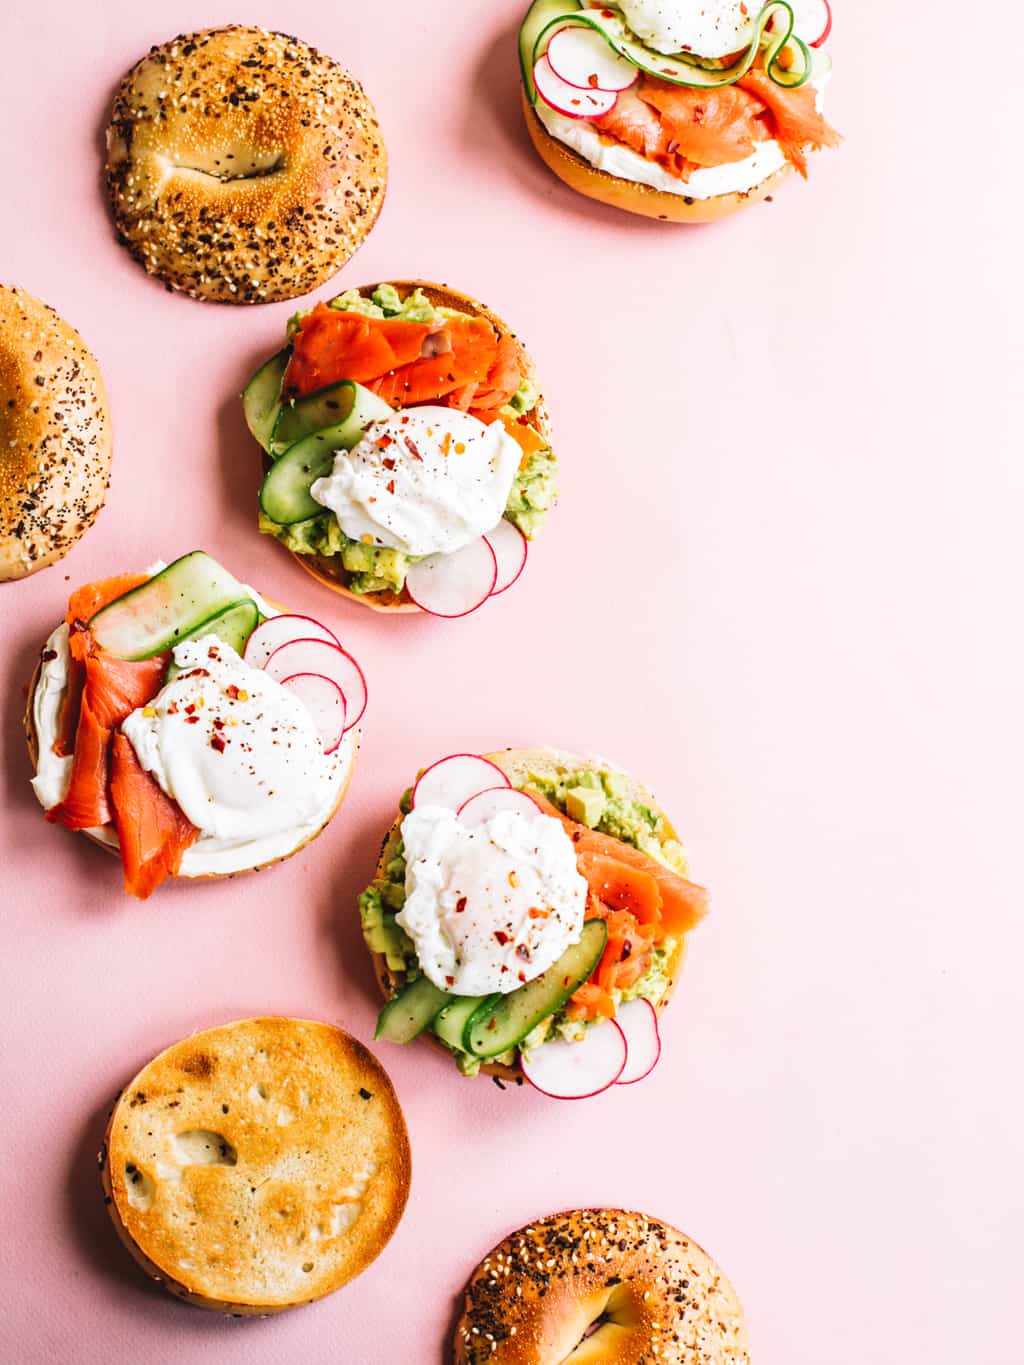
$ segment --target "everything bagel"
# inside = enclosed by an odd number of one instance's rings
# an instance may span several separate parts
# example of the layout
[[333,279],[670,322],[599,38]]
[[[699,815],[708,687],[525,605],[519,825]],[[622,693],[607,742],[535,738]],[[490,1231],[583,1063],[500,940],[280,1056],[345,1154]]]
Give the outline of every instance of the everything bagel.
[[22,578],[62,558],[94,520],[105,498],[111,463],[111,426],[106,392],[97,362],[77,332],[46,304],[20,289],[0,284],[0,391],[5,397],[0,409],[0,581]]
[[742,1309],[733,1287],[707,1253],[679,1230],[645,1215],[613,1209],[591,1209],[554,1214],[514,1233],[492,1251],[472,1274],[454,1338],[454,1365],[556,1365],[570,1359],[574,1365],[638,1365],[651,1360],[663,1365],[749,1365],[749,1349]]
[[255,28],[231,26],[181,36],[152,49],[123,79],[116,95],[107,136],[107,184],[118,238],[147,270],[173,289],[199,299],[235,303],[269,302],[297,297],[321,285],[351,257],[372,228],[383,201],[386,183],[386,154],[374,110],[358,83],[337,63],[296,38]]

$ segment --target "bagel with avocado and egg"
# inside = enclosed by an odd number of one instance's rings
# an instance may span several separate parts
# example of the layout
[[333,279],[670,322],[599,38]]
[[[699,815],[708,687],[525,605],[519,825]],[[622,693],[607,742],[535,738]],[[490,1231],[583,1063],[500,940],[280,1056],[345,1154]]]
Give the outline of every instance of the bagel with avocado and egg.
[[581,1098],[617,1084],[640,1080],[653,1068],[660,1052],[658,1017],[668,1004],[682,964],[687,935],[707,913],[708,893],[688,879],[686,854],[668,817],[645,786],[604,761],[548,749],[510,750],[485,755],[455,754],[426,768],[400,801],[400,812],[384,841],[374,881],[359,899],[362,927],[386,1004],[378,1020],[377,1037],[403,1044],[425,1034],[450,1051],[461,1073],[528,1082],[557,1098]]
[[601,202],[648,217],[679,222],[707,222],[765,199],[791,169],[806,177],[808,151],[837,145],[840,139],[821,114],[823,92],[832,64],[823,47],[832,28],[829,0],[774,0],[760,5],[731,0],[622,0],[616,5],[587,0],[534,0],[519,31],[523,110],[532,143],[549,168],[571,187]]
[[320,832],[339,808],[352,777],[367,694],[362,672],[331,631],[317,621],[280,612],[200,550],[167,565],[86,585],[72,593],[65,618],[46,639],[29,692],[25,731],[35,772],[32,785],[49,821],[80,832],[121,857],[126,891],[144,900],[168,877],[220,877],[253,870],[293,855]]
[[540,531],[557,494],[557,470],[546,409],[527,352],[500,318],[480,303],[445,286],[406,281],[356,288],[291,319],[286,346],[259,369],[242,393],[246,421],[264,451],[264,476],[260,491],[260,530],[277,538],[319,582],[353,600],[382,611],[424,611],[444,618],[465,615],[515,583],[527,559],[527,542]]

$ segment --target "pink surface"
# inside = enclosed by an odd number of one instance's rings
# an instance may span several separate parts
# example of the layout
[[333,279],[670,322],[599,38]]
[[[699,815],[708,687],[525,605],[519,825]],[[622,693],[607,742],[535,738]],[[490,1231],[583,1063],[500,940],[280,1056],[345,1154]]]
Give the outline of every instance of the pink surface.
[[[0,1357],[13,1362],[440,1362],[456,1294],[474,1262],[508,1230],[542,1212],[583,1203],[634,1205],[683,1226],[721,1258],[746,1303],[757,1362],[799,1365],[1020,1360],[1019,973],[1024,945],[1018,875],[1005,856],[1020,840],[1020,459],[1010,445],[1022,355],[1006,292],[1019,275],[1014,82],[999,81],[962,109],[934,79],[938,34],[953,42],[966,12],[948,0],[921,11],[874,1],[838,10],[829,113],[848,141],[765,207],[710,230],[675,229],[606,211],[564,190],[531,154],[516,113],[516,4],[165,3],[33,1],[4,10],[2,275],[56,304],[101,358],[113,401],[117,450],[109,507],[65,564],[0,592],[4,718],[2,1117],[5,1132]],[[575,1106],[463,1080],[430,1048],[377,1048],[404,1102],[416,1158],[411,1205],[392,1246],[363,1277],[324,1304],[268,1322],[236,1322],[189,1310],[148,1289],[114,1241],[97,1190],[93,1157],[112,1095],[151,1053],[193,1028],[258,1011],[324,1016],[369,1040],[377,1004],[353,906],[399,792],[418,766],[450,750],[536,742],[597,748],[648,778],[673,813],[715,898],[666,1022],[663,1062],[645,1083]],[[330,598],[252,527],[255,460],[234,396],[257,359],[276,348],[291,305],[231,310],[166,295],[115,245],[98,187],[100,136],[115,80],[148,47],[177,31],[241,18],[298,33],[351,66],[378,105],[393,165],[378,229],[333,287],[400,275],[448,280],[506,313],[533,350],[553,410],[564,469],[562,505],[516,588],[466,621],[382,620]],[[84,841],[46,826],[32,799],[19,731],[21,688],[70,584],[204,545],[266,593],[326,619],[364,663],[372,690],[365,743],[351,798],[329,832],[299,859],[257,878],[169,888],[143,907],[121,897],[116,866]]]

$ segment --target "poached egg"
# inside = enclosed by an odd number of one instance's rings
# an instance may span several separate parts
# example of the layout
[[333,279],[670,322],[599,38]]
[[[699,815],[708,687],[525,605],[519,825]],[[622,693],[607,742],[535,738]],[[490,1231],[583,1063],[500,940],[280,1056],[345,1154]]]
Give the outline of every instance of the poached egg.
[[413,941],[422,971],[442,991],[463,995],[508,994],[540,975],[581,937],[588,884],[577,870],[574,845],[559,821],[538,811],[535,816],[516,810],[499,811],[488,821],[469,828],[450,809],[429,806],[413,809],[401,824],[406,864],[406,901],[396,920]]
[[748,45],[754,33],[756,17],[762,8],[758,0],[619,0],[620,7],[629,26],[641,40],[654,50],[667,54],[686,52],[707,58],[721,58]]
[[332,473],[312,483],[312,498],[334,513],[342,530],[350,539],[416,556],[455,552],[495,527],[503,515],[523,452],[498,420],[487,425],[471,414],[443,406],[424,405],[401,411],[369,424],[355,448],[336,452]]

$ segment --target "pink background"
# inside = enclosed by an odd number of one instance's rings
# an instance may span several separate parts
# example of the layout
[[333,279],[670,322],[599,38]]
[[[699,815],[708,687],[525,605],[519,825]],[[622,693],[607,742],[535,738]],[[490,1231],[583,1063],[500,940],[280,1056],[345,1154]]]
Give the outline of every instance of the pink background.
[[[559,1206],[634,1205],[683,1226],[717,1255],[741,1291],[761,1365],[1020,1361],[1019,972],[1023,946],[1018,869],[1007,864],[1020,832],[1021,501],[1019,340],[1007,291],[1019,280],[1016,83],[936,80],[938,53],[1002,7],[940,0],[926,11],[876,1],[839,8],[829,113],[848,141],[763,208],[709,230],[676,229],[607,211],[565,190],[531,154],[516,111],[515,3],[155,3],[34,1],[4,8],[0,275],[48,299],[81,329],[103,364],[112,398],[117,451],[109,502],[96,527],[62,565],[0,592],[4,729],[2,1095],[4,1170],[0,1355],[15,1362],[441,1362],[456,1296],[471,1266],[510,1228]],[[328,1017],[369,1040],[377,1005],[353,906],[399,792],[418,766],[448,751],[537,742],[597,748],[649,779],[673,813],[715,898],[665,1026],[665,1059],[646,1084],[574,1106],[463,1080],[430,1048],[377,1047],[404,1104],[416,1158],[411,1204],[393,1244],[363,1277],[323,1304],[268,1322],[236,1322],[189,1310],[150,1290],[115,1243],[95,1185],[94,1155],[113,1094],[154,1051],[196,1027],[264,1010]],[[210,307],[164,293],[115,245],[98,185],[101,131],[117,77],[152,44],[188,28],[241,19],[296,32],[352,67],[376,102],[392,158],[388,201],[369,243],[329,288],[402,275],[450,281],[504,312],[531,347],[547,389],[564,470],[562,504],[515,591],[463,622],[382,620],[330,598],[254,528],[255,455],[234,397],[257,360],[277,347],[291,307]],[[365,663],[372,693],[362,760],[344,813],[305,855],[256,879],[169,888],[143,907],[121,896],[114,862],[40,818],[18,729],[23,683],[71,585],[203,545],[268,594],[328,619]]]

